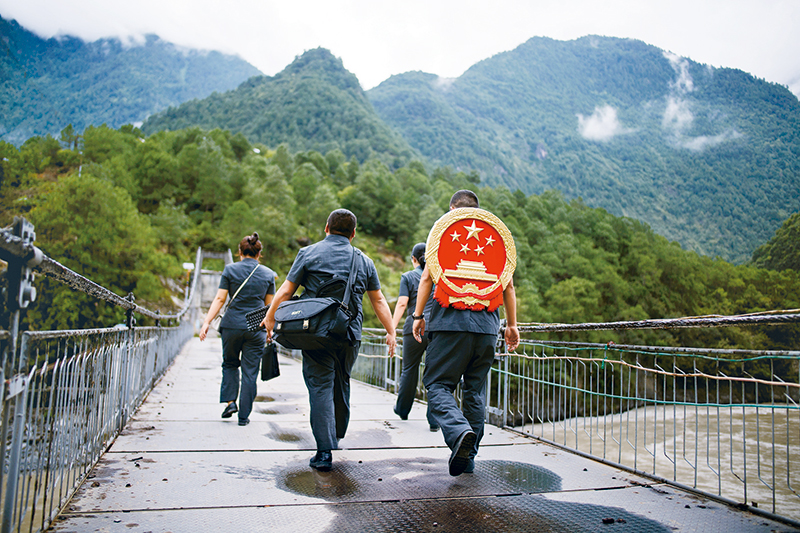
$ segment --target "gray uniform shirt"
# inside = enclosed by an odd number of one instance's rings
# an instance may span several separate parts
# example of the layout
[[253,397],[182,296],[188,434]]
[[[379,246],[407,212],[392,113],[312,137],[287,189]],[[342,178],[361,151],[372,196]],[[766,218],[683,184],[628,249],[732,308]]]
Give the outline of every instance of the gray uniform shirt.
[[[413,270],[402,274],[400,284],[399,297],[405,296],[409,298],[407,309],[407,316],[403,326],[402,335],[404,336],[413,334],[413,317],[416,307],[418,289],[421,277],[423,271],[422,267],[417,267]],[[432,303],[432,299],[429,299],[424,308],[424,316],[429,317]]]
[[219,288],[228,291],[228,299],[232,298],[241,285],[258,264],[258,268],[253,274],[235,298],[231,302],[220,323],[220,328],[247,329],[245,314],[263,307],[266,295],[275,293],[275,272],[260,264],[253,258],[246,257],[240,261],[226,266],[221,277]]
[[[316,297],[317,291],[321,285],[336,275],[346,282],[349,276],[354,250],[347,237],[331,234],[321,241],[300,250],[287,276],[287,280],[305,288],[300,298]],[[349,330],[350,338],[360,342],[363,319],[362,301],[365,291],[380,290],[380,283],[375,265],[371,259],[362,253],[358,255],[356,262],[358,273],[354,282],[349,305],[349,309],[354,313],[355,319],[351,321]]]

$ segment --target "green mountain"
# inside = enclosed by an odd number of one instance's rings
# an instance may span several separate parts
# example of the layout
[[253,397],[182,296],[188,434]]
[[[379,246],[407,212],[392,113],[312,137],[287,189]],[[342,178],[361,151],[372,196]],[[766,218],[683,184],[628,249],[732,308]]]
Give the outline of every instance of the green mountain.
[[789,215],[800,210],[800,102],[786,88],[760,80],[738,70],[708,67],[635,40],[591,36],[567,42],[537,37],[510,51],[477,63],[456,80],[415,71],[392,77],[367,93],[378,115],[434,164],[478,170],[485,185],[505,185],[531,194],[558,188],[569,198],[581,198],[589,205],[647,222],[655,231],[695,251],[739,263],[747,261],[755,248],[767,241]]
[[19,145],[34,135],[58,134],[70,122],[78,132],[90,125],[107,124],[112,127],[142,122],[150,114],[187,100],[230,89],[252,76],[260,74],[257,69],[240,58],[219,53],[183,49],[149,35],[144,44],[131,46],[114,39],[103,39],[89,43],[70,37],[44,40],[23,28],[15,21],[0,18],[0,139]]
[[341,61],[325,49],[318,48],[306,52],[274,77],[266,76],[254,77],[234,90],[223,93],[216,93],[204,99],[187,102],[177,107],[172,107],[149,118],[141,128],[148,134],[163,130],[175,130],[196,126],[206,129],[220,128],[244,134],[250,142],[258,142],[274,148],[283,143],[292,151],[315,150],[323,153],[338,149],[349,158],[354,156],[362,162],[370,158],[377,158],[396,168],[414,158],[415,153],[401,136],[386,125],[376,114],[355,76],[344,68]]

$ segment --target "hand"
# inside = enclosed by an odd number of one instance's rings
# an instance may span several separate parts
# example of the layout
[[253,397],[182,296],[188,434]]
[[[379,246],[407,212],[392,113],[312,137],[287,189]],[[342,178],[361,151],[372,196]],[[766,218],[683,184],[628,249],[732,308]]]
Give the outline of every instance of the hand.
[[266,342],[268,343],[272,342],[272,332],[274,325],[274,318],[270,319],[268,314],[260,324],[260,326],[265,328],[266,332]]
[[204,323],[201,327],[199,334],[199,337],[200,341],[204,341],[207,335],[209,328],[209,323]]
[[385,342],[388,347],[389,356],[393,356],[395,352],[397,343],[396,340],[396,333],[387,333],[385,340]]
[[518,347],[520,339],[519,332],[517,326],[507,326],[505,330],[504,338],[506,343],[507,351],[514,351]]
[[425,333],[425,320],[426,319],[422,318],[418,320],[414,320],[413,325],[413,330],[412,332],[415,339],[420,343],[422,342],[422,337]]

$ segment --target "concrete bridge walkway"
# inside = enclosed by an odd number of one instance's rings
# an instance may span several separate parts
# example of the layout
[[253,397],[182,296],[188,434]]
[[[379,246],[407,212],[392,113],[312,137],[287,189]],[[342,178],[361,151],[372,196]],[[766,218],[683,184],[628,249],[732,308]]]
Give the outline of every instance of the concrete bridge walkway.
[[299,361],[282,358],[281,377],[269,382],[259,382],[259,394],[249,426],[238,427],[236,418],[220,419],[221,344],[218,338],[201,342],[195,338],[189,342],[125,430],[121,433],[54,525],[52,531],[157,532],[453,532],[521,531],[654,532],[689,531],[753,532],[794,531],[790,527],[710,501],[488,425],[474,473],[451,478],[447,471],[448,452],[440,433],[429,433],[422,404],[415,406],[408,421],[401,421],[392,413],[394,395],[353,381],[351,426],[340,451],[334,451],[334,470],[324,474],[307,467],[315,448],[308,421],[308,403]]

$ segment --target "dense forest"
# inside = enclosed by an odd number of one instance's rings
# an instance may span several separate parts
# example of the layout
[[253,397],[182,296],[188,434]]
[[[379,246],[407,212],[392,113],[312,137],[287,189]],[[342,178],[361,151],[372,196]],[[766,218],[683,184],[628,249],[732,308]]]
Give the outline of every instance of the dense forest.
[[163,41],[150,34],[144,43],[133,45],[114,39],[103,39],[89,43],[70,37],[42,39],[11,21],[0,18],[0,138],[18,146],[32,136],[50,134],[56,136],[68,123],[82,131],[86,126],[105,124],[114,127],[142,122],[152,113],[194,98],[206,97],[214,92],[232,89],[250,77],[261,74],[257,69],[240,58],[215,52],[184,49]]
[[800,103],[788,89],[737,70],[702,65],[635,40],[589,36],[568,42],[536,37],[514,49],[479,62],[455,79],[442,79],[432,74],[413,72],[393,76],[367,93],[379,117],[402,133],[406,140],[433,164],[478,171],[484,183],[537,194],[553,188],[562,191],[567,199],[581,198],[589,205],[646,222],[657,232],[697,252],[739,263],[747,261],[755,248],[769,239],[784,219],[800,209]]
[[[554,190],[531,195],[502,186],[481,186],[478,174],[461,172],[446,166],[430,170],[415,160],[394,169],[376,158],[361,163],[337,149],[323,153],[312,150],[292,152],[284,145],[251,144],[242,133],[193,127],[146,136],[136,127],[89,127],[80,133],[68,126],[59,137],[33,137],[19,147],[0,141],[0,218],[6,226],[15,215],[24,215],[36,225],[37,245],[58,261],[122,295],[133,292],[141,304],[166,309],[175,308],[171,296],[183,274],[180,264],[192,258],[196,246],[217,251],[235,247],[241,237],[255,230],[265,238],[264,262],[284,277],[298,249],[323,237],[324,222],[331,209],[343,206],[358,214],[357,245],[375,260],[386,296],[393,302],[397,297],[400,273],[411,267],[407,259],[412,244],[425,239],[433,222],[446,211],[451,194],[461,188],[475,189],[484,207],[501,217],[514,235],[519,257],[515,277],[521,322],[574,322],[632,320],[716,314],[739,314],[800,307],[800,273],[792,269],[778,271],[748,265],[738,266],[689,251],[655,233],[647,224],[569,199]],[[754,348],[795,348],[800,340],[796,328],[723,328],[717,331],[593,332],[580,340]],[[38,299],[26,313],[26,321],[38,329],[110,326],[123,320],[122,312],[38,277]],[[778,257],[784,243],[778,236],[771,244],[770,257]],[[367,312],[367,325],[378,326],[373,315]]]

